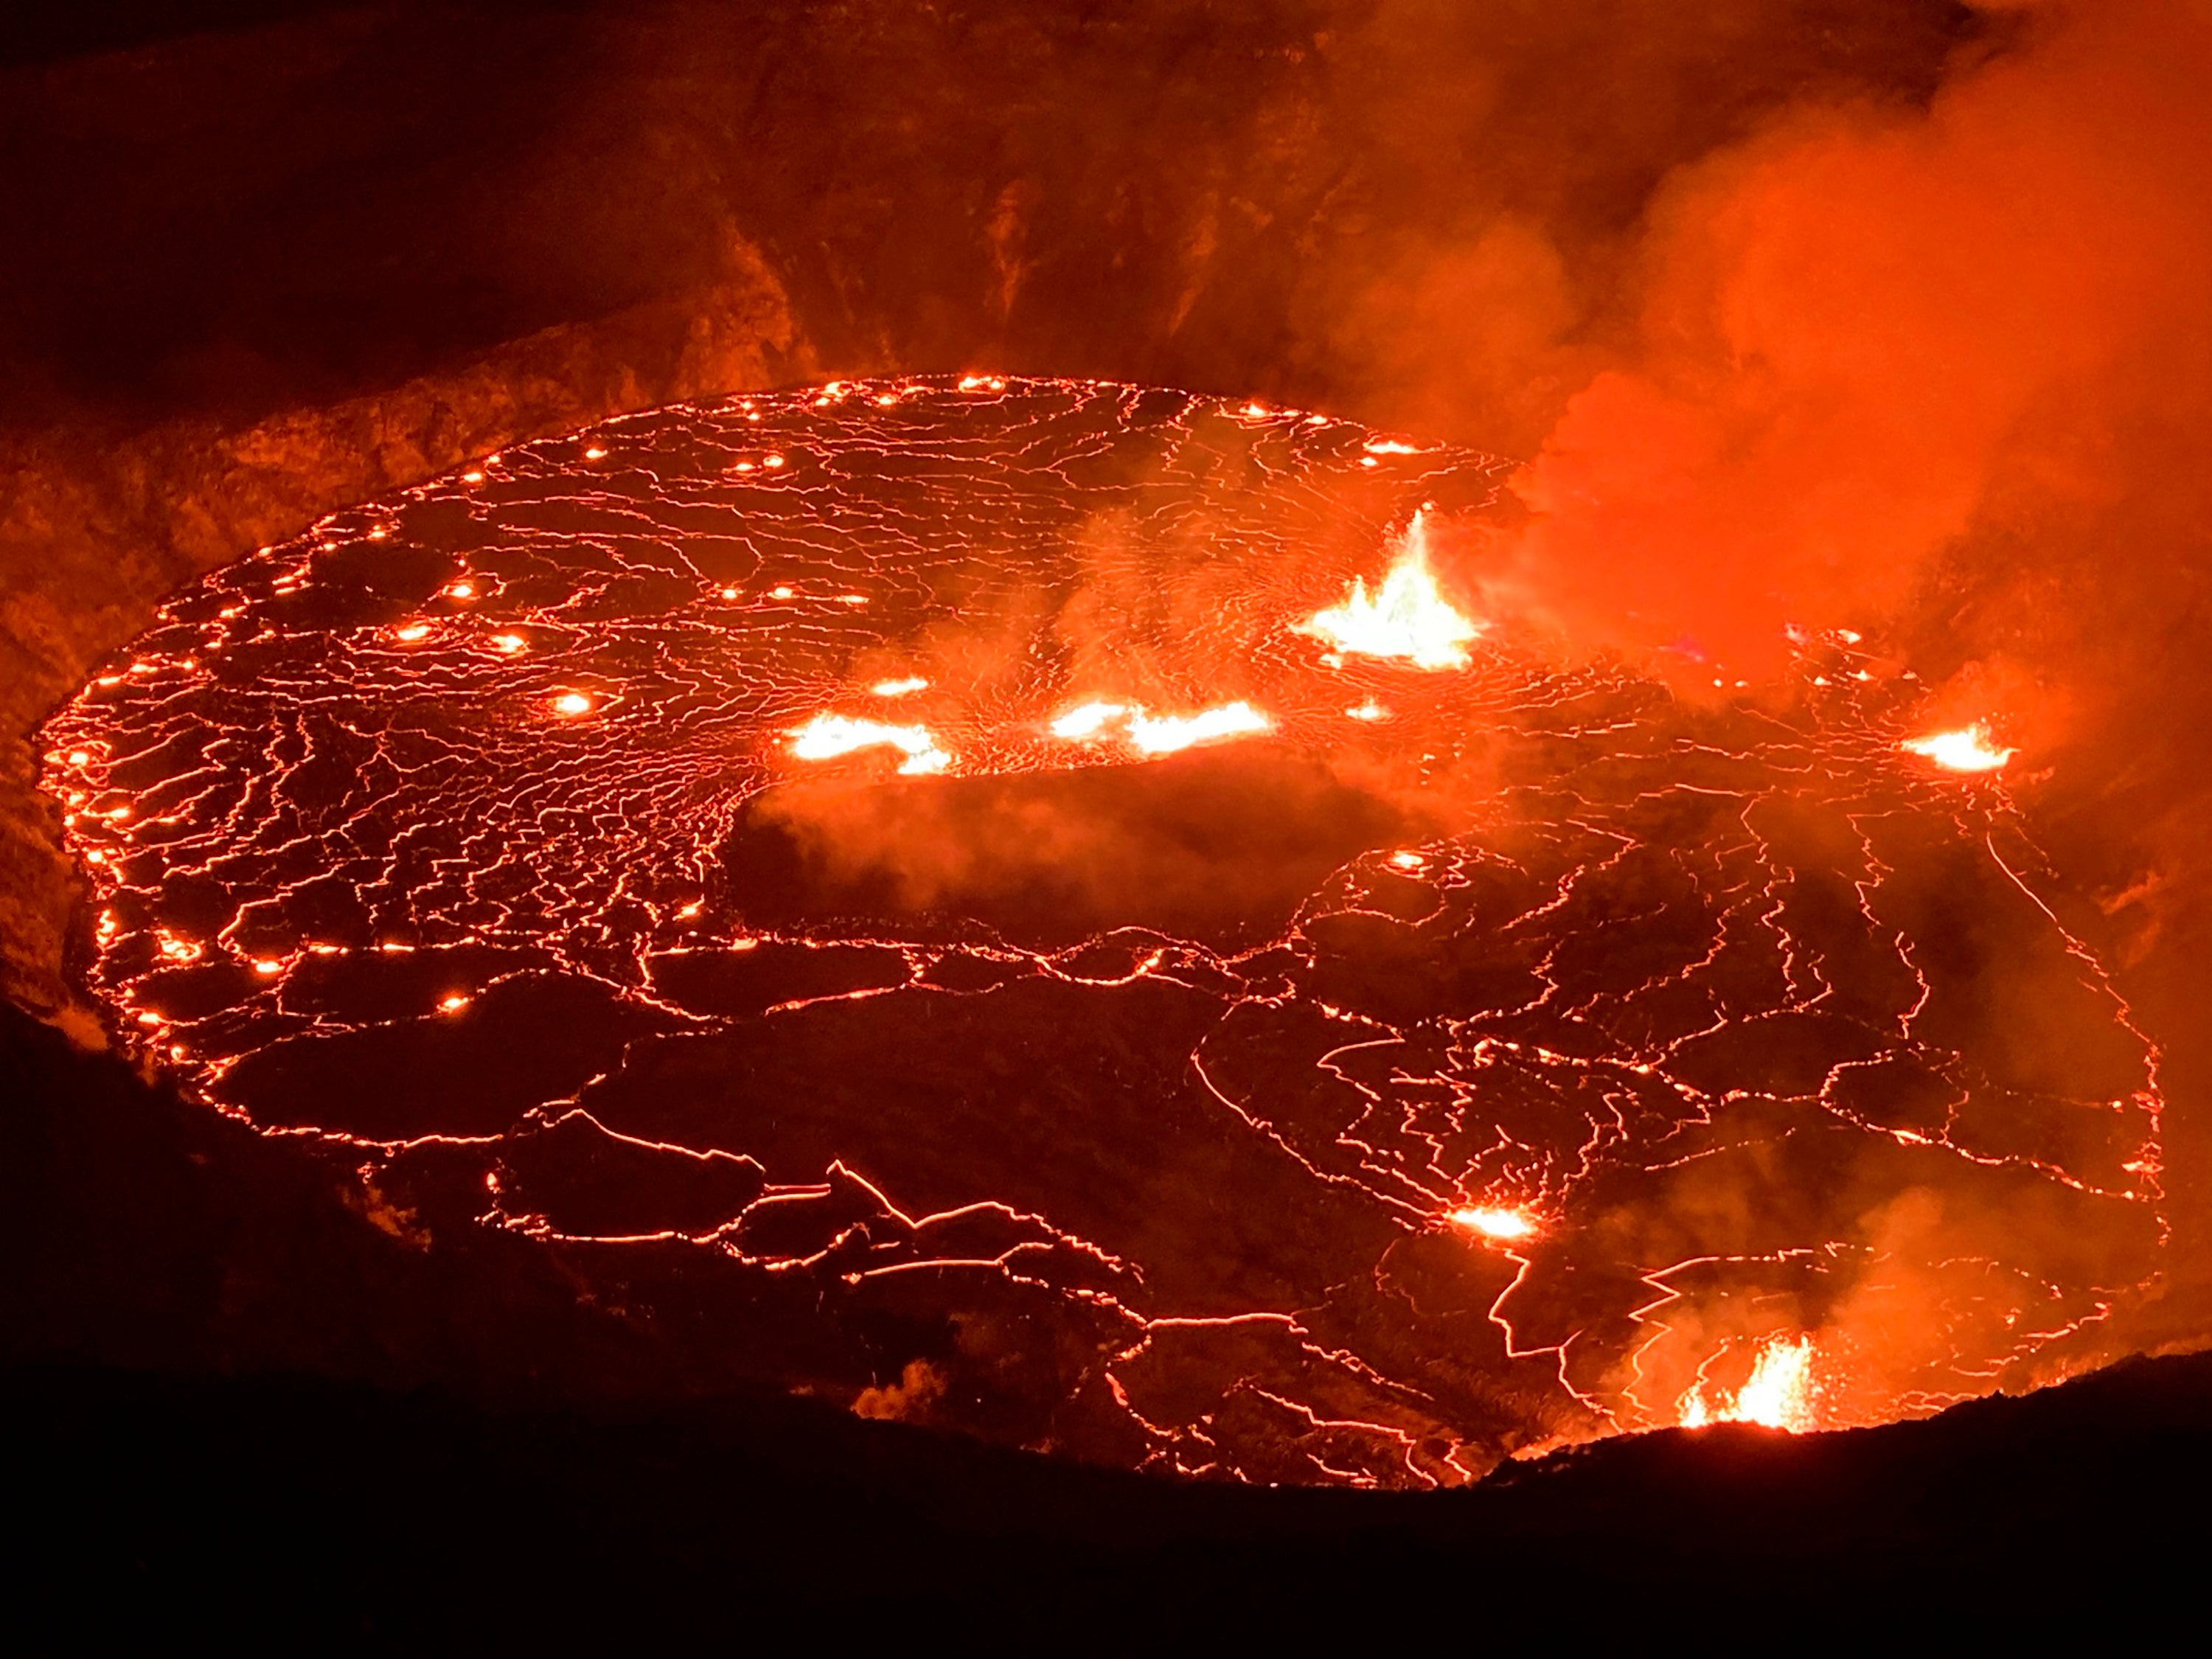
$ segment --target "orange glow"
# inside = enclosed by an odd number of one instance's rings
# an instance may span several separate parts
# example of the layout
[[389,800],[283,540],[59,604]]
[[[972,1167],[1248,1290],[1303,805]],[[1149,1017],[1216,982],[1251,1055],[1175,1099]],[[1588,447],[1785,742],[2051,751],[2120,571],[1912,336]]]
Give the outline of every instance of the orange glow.
[[490,642],[495,648],[503,653],[513,654],[520,653],[526,648],[526,642],[520,635],[511,634],[503,634],[492,636]]
[[1695,1428],[1718,1422],[1747,1422],[1793,1433],[1808,1432],[1818,1426],[1814,1407],[1818,1389],[1811,1373],[1814,1344],[1810,1336],[1790,1339],[1778,1336],[1769,1340],[1756,1358],[1750,1376],[1732,1399],[1718,1390],[1709,1402],[1703,1382],[1692,1386],[1680,1401],[1680,1426]]
[[795,597],[795,590],[788,585],[780,585],[771,589],[769,596],[776,600],[789,600]]
[[1376,722],[1389,719],[1390,710],[1370,700],[1346,711],[1347,717],[1366,722]]
[[871,694],[879,698],[895,698],[908,696],[927,689],[930,683],[927,679],[918,677],[880,680],[870,687]]
[[594,707],[593,700],[585,693],[569,690],[553,698],[551,706],[556,713],[565,717],[577,717],[591,713]]
[[394,636],[402,641],[416,642],[427,637],[432,631],[428,623],[416,623],[399,627],[394,630]]
[[1526,1212],[1517,1209],[1492,1206],[1472,1206],[1450,1211],[1447,1218],[1453,1224],[1492,1241],[1513,1242],[1532,1237],[1540,1231],[1535,1219]]
[[593,446],[584,450],[584,458],[588,460],[597,460],[605,458],[609,452],[603,447]]
[[262,958],[255,961],[252,965],[255,972],[264,976],[272,976],[282,972],[283,964],[280,960],[270,958]]
[[930,732],[918,725],[900,726],[824,713],[791,732],[790,752],[797,758],[811,761],[835,758],[872,747],[894,747],[908,757],[897,769],[903,775],[927,775],[943,771],[951,763],[951,756],[939,747]]
[[449,994],[440,1000],[438,1006],[441,1012],[447,1013],[456,1012],[468,1005],[471,1000],[468,996],[459,994]]
[[448,597],[459,599],[470,599],[475,598],[477,591],[473,584],[465,580],[458,580],[448,585],[444,591]]
[[1369,595],[1364,578],[1356,577],[1343,604],[1321,611],[1295,630],[1326,641],[1338,652],[1406,660],[1420,670],[1462,669],[1470,662],[1465,646],[1480,634],[1482,626],[1458,613],[1443,598],[1429,568],[1425,512],[1416,513],[1400,541],[1398,556],[1375,594]]
[[1907,740],[1899,746],[1904,750],[1926,758],[1948,769],[1964,772],[1991,771],[2003,767],[2018,750],[2013,747],[1995,747],[1983,725],[1978,724]]

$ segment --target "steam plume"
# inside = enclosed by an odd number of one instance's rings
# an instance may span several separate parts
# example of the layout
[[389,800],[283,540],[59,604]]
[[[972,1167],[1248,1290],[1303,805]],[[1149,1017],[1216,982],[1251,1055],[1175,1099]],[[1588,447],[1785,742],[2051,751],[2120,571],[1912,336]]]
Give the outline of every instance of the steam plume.
[[1839,625],[1895,616],[1929,586],[1941,555],[2002,532],[2030,536],[2008,556],[2018,581],[2052,574],[2033,528],[2086,501],[2124,512],[2148,489],[2175,488],[2157,432],[2179,433],[2212,404],[2206,275],[2212,244],[2212,113],[2201,95],[2212,68],[2212,11],[2199,4],[2116,3],[2042,7],[2016,21],[2008,44],[1962,58],[1925,111],[1856,104],[1798,108],[1669,179],[1650,209],[1632,349],[1584,382],[1513,488],[1531,514],[1489,568],[1495,593],[1590,647],[1680,654],[1756,677],[1784,659],[1787,624]]

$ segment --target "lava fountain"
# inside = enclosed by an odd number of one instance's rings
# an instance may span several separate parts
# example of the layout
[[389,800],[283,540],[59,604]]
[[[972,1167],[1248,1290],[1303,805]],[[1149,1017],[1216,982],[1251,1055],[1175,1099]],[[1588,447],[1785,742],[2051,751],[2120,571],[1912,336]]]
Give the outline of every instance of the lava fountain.
[[1094,1462],[1244,1480],[1395,1486],[1465,1482],[1514,1453],[1623,1431],[1733,1417],[1796,1429],[1887,1420],[2093,1361],[2101,1321],[2154,1281],[2160,1244],[2156,1065],[2023,833],[1984,741],[1919,748],[1912,687],[1869,672],[1854,635],[1806,636],[1795,679],[1762,698],[1691,707],[1637,674],[1522,653],[1453,599],[1431,532],[1490,502],[1501,465],[1303,412],[1119,385],[968,377],[859,382],[665,410],[507,450],[452,477],[337,516],[189,587],[48,725],[46,778],[94,896],[88,977],[124,1039],[194,1096],[371,1189],[370,1212],[416,1242],[504,1228],[559,1255],[580,1285],[699,1364]]

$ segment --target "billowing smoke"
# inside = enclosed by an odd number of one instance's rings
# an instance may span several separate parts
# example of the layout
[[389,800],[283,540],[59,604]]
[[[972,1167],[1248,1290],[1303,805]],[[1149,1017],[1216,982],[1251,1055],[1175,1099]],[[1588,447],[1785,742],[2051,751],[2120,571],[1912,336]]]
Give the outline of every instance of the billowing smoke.
[[[1785,629],[1891,623],[1960,572],[1994,573],[2013,607],[2075,609],[2117,571],[2077,568],[2079,520],[2133,527],[2123,562],[2170,569],[2191,538],[2171,505],[2203,489],[2183,458],[2212,400],[2212,113],[2201,95],[2212,66],[2212,9],[2122,0],[2039,9],[1963,53],[1928,106],[1825,102],[1787,110],[1751,137],[1677,171],[1650,204],[1631,346],[1583,382],[1513,487],[1529,517],[1485,562],[1494,599],[1553,625],[1580,648],[1621,648],[1758,678],[1786,658]],[[1984,665],[1966,696],[2002,701],[2026,695],[2022,678],[2062,674],[2075,622],[2027,617],[1979,643],[2021,656],[2010,668]]]

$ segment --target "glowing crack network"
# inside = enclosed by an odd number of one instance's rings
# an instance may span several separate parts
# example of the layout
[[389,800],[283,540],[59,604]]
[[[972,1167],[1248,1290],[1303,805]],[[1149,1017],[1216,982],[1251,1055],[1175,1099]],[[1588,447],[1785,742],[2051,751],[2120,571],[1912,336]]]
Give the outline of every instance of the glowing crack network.
[[2102,1321],[2154,1279],[2160,1243],[2156,1054],[2134,1027],[1992,773],[1960,776],[1905,754],[1913,688],[1869,671],[1854,635],[1810,640],[1784,695],[1691,708],[1632,674],[1547,665],[1474,617],[1419,663],[1330,648],[1323,615],[1351,616],[1415,526],[1481,516],[1500,465],[1304,412],[1121,385],[969,377],[856,382],[668,409],[518,447],[246,558],[190,588],[48,724],[45,778],[93,892],[89,981],[126,1040],[210,1105],[331,1161],[375,1221],[426,1249],[458,1229],[511,1229],[712,1376],[757,1376],[890,1414],[1108,1464],[1255,1480],[1401,1486],[1466,1482],[1511,1454],[1617,1431],[1731,1417],[1799,1428],[1883,1421],[2090,1362]]

